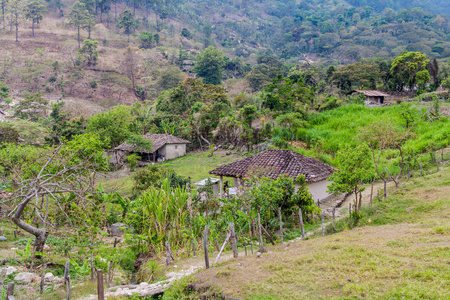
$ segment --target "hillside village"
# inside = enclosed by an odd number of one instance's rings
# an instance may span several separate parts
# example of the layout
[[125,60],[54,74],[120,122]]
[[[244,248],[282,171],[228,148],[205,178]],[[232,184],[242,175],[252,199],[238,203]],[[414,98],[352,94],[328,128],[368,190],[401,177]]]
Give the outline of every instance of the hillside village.
[[275,1],[206,1],[0,0],[0,300],[66,299],[450,299],[450,179],[450,13],[448,3],[439,0],[395,1]]

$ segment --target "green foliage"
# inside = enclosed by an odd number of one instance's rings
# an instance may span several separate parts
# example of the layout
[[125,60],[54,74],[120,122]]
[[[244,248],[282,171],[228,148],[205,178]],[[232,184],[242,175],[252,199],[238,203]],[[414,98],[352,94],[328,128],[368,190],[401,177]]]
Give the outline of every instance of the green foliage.
[[131,120],[131,107],[123,105],[120,105],[115,107],[109,111],[105,112],[92,116],[89,120],[86,128],[86,132],[91,133],[95,133],[99,135],[105,143],[109,144],[111,147],[115,147],[124,142],[131,134],[129,128],[129,123]]
[[3,122],[1,123],[0,124],[0,144],[5,143],[18,143],[19,139],[19,133],[13,127],[12,129],[11,123]]
[[355,196],[355,206],[358,211],[361,207],[361,194],[364,189],[363,185],[365,180],[370,179],[373,175],[371,170],[373,169],[372,162],[372,157],[369,148],[365,145],[358,145],[356,148],[348,146],[341,149],[337,154],[337,160],[339,169],[328,179],[333,183],[327,187],[330,192],[343,193],[353,192]]
[[128,35],[128,42],[129,40],[129,35],[131,34],[132,30],[138,27],[138,24],[131,10],[127,9],[125,9],[122,13],[119,18],[118,27],[123,29],[124,33]]
[[181,70],[177,67],[171,67],[162,73],[158,79],[157,84],[160,89],[165,90],[175,88],[183,81],[183,76]]
[[429,59],[427,59],[426,55],[419,52],[404,52],[393,60],[390,72],[391,71],[397,79],[399,83],[399,89],[402,90],[407,85],[410,89],[414,89],[414,85],[417,83],[423,87],[430,79],[430,75],[426,68],[429,62]]
[[191,181],[187,178],[177,175],[175,171],[169,168],[155,164],[156,165],[149,165],[133,174],[134,185],[133,190],[134,194],[139,194],[151,187],[159,187],[162,185],[163,181],[167,179],[169,181],[169,185],[174,188],[179,187],[183,187]]
[[149,32],[141,32],[139,36],[140,43],[140,47],[146,49],[151,49],[153,44],[153,34]]
[[71,266],[75,269],[76,273],[84,279],[90,274],[91,269],[89,260],[85,260],[84,263],[80,264],[77,263],[74,259],[70,258],[70,262]]
[[126,157],[126,159],[129,165],[131,171],[134,171],[136,167],[137,165],[138,167],[138,163],[141,158],[141,157],[136,154],[131,154]]
[[25,97],[25,99],[20,101],[18,105],[14,109],[15,111],[14,116],[18,118],[35,122],[42,118],[46,117],[46,107],[49,101],[42,97],[42,94],[38,92]]
[[204,78],[204,82],[207,84],[212,84],[217,85],[221,84],[222,80],[223,66],[224,68],[225,62],[224,57],[221,51],[218,50],[211,45],[197,55],[195,64],[193,70],[198,76]]
[[31,19],[32,23],[33,31],[33,37],[34,35],[34,24],[38,24],[43,18],[45,13],[47,12],[46,7],[42,2],[35,0],[26,4],[24,8],[25,12],[25,18],[27,19]]
[[98,58],[98,52],[97,48],[98,44],[98,41],[90,40],[91,39],[87,39],[83,41],[83,45],[77,52],[79,56],[79,60],[77,61],[84,63],[88,66],[95,66],[97,62]]
[[181,36],[184,37],[188,39],[192,39],[193,38],[191,33],[187,28],[183,28],[181,32]]

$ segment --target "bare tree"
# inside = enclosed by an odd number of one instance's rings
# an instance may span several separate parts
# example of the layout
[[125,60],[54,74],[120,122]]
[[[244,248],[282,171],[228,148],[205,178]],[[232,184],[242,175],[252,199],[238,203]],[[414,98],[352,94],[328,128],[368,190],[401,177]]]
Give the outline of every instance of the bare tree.
[[[52,151],[43,152],[41,158],[35,162],[35,167],[40,167],[34,175],[26,175],[21,168],[13,168],[9,177],[11,196],[7,199],[0,201],[2,205],[8,205],[13,208],[8,215],[17,226],[36,237],[34,245],[34,251],[42,252],[49,233],[48,227],[55,228],[55,224],[48,220],[48,211],[42,204],[46,201],[52,201],[52,206],[61,211],[69,224],[73,223],[65,211],[63,201],[69,197],[79,205],[84,206],[92,202],[87,195],[94,192],[95,177],[98,171],[106,169],[106,160],[102,157],[103,153],[98,138],[87,137],[84,141],[80,138],[66,144],[61,144]],[[25,222],[25,214],[31,212],[40,222]],[[35,223],[42,223],[44,227],[40,228]],[[97,144],[89,148],[87,143]],[[48,207],[48,202],[44,205]]]

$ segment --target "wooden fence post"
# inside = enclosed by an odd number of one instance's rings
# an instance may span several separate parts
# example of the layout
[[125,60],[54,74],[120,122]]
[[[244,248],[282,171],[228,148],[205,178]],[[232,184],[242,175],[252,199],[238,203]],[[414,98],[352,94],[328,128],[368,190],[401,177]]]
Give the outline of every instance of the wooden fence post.
[[103,274],[102,269],[98,269],[97,272],[97,280],[98,296],[98,300],[104,300],[104,291]]
[[168,241],[165,242],[166,252],[166,264],[168,267],[171,263],[171,252],[170,245]]
[[302,211],[300,207],[299,209],[299,216],[301,231],[302,240],[304,240],[305,239],[304,228],[303,222]]
[[67,260],[65,265],[64,280],[66,287],[67,293],[66,300],[70,300],[71,289],[70,276],[69,274],[70,262],[71,261]]
[[281,212],[281,207],[278,208],[279,221],[280,231],[281,243],[285,242],[284,241],[283,232],[282,217]]
[[351,215],[352,207],[351,201],[349,204],[349,217]]
[[9,282],[7,286],[7,299],[9,300],[9,296],[13,296],[14,292],[14,287],[15,283],[13,282]]
[[209,267],[209,263],[208,250],[207,246],[208,230],[208,225],[205,226],[204,234],[204,238],[203,242],[205,258],[205,264],[207,270]]
[[213,264],[213,266],[217,263],[220,258],[221,255],[227,243],[231,236],[231,231],[230,231],[227,236],[227,237],[220,250]]
[[317,199],[317,205],[320,209],[320,199]]
[[379,193],[379,190],[377,190],[377,199],[379,203],[381,201]]
[[262,233],[261,227],[262,227],[260,219],[260,214],[258,211],[257,218],[258,223],[259,245],[259,252],[262,253],[264,252],[264,248],[263,244]]
[[45,275],[46,263],[43,263],[41,277],[40,290],[40,294],[43,294],[44,286],[44,279]]
[[322,235],[325,236],[325,225],[324,221],[325,215],[324,210],[322,213]]
[[232,248],[233,253],[233,257],[236,258],[238,257],[237,245],[235,229],[235,225],[234,223],[230,223],[229,225],[231,234],[230,236]]
[[335,221],[335,211],[336,207],[333,207],[332,213],[333,221],[333,230],[335,230],[336,232]]

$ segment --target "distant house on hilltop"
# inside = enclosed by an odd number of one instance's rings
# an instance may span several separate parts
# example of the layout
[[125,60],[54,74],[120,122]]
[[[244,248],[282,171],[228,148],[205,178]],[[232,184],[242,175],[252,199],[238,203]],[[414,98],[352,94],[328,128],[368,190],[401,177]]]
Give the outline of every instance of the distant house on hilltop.
[[284,174],[295,178],[300,175],[304,175],[309,188],[314,200],[322,200],[326,198],[330,195],[327,191],[327,187],[331,182],[327,180],[333,173],[332,167],[315,159],[304,156],[294,151],[288,150],[278,150],[270,149],[244,159],[236,161],[230,164],[222,166],[209,172],[210,174],[219,175],[223,183],[223,177],[234,177],[234,186],[238,186],[238,178],[244,178],[250,170],[261,167],[262,172],[267,172],[261,176],[268,176],[274,180],[279,176]]
[[143,136],[143,138],[151,140],[153,146],[151,151],[144,149],[138,148],[134,145],[127,144],[126,142],[114,148],[114,153],[113,162],[117,164],[121,164],[125,161],[127,156],[131,154],[136,154],[141,157],[141,162],[153,162],[169,160],[186,155],[186,145],[190,143],[189,141],[167,134],[148,134]]
[[390,97],[391,95],[378,91],[374,90],[354,90],[350,93],[355,93],[364,94],[366,97],[366,101],[370,102],[374,102],[379,104],[383,104],[385,99],[385,97]]

